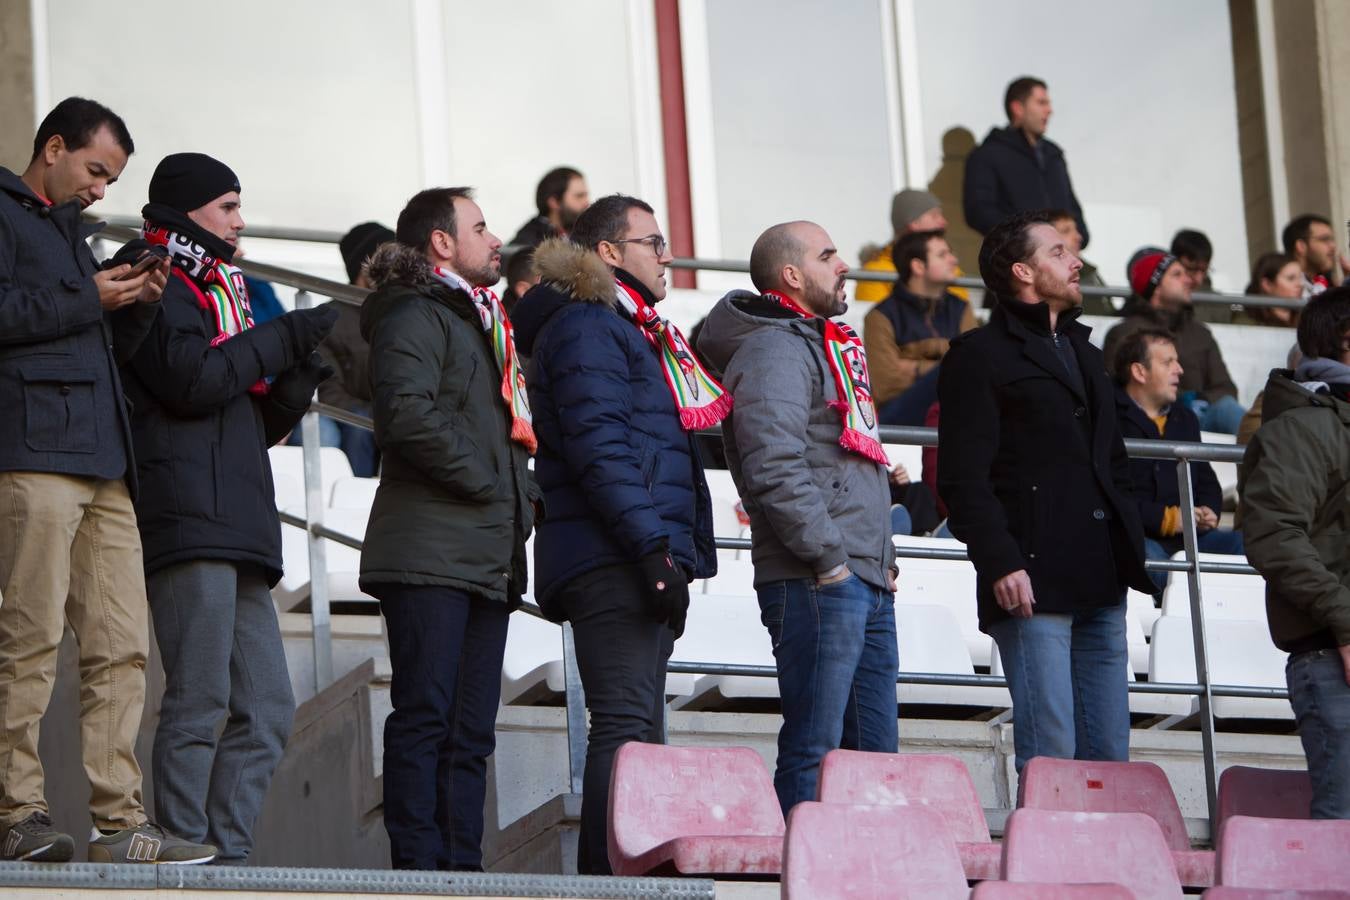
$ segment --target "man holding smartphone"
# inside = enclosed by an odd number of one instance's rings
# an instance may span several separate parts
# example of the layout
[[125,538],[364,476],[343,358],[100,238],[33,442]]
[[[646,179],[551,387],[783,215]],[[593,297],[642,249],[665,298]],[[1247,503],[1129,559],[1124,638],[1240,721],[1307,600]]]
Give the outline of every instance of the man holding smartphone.
[[138,484],[118,364],[132,356],[159,315],[158,302],[168,277],[166,261],[134,273],[128,264],[101,270],[84,240],[99,229],[79,218],[120,175],[135,147],[121,117],[94,101],[70,97],[56,106],[38,128],[31,160],[21,176],[0,168],[0,403],[10,427],[0,431],[0,595],[0,859],[61,862],[74,856],[74,839],[56,828],[49,815],[38,751],[39,723],[50,700],[64,626],[69,623],[80,647],[82,756],[91,788],[91,860],[110,862],[207,862],[215,850],[185,843],[148,822],[141,800],[142,774],[134,754],[144,701],[148,632],[142,552],[132,502]]

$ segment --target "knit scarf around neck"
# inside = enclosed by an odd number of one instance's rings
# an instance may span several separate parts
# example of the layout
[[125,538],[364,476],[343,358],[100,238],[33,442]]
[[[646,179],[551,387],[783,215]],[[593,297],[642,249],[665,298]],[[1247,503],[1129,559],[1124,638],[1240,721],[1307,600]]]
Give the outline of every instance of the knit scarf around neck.
[[[863,342],[849,325],[820,316],[824,324],[824,352],[832,374],[838,398],[827,403],[841,415],[842,430],[839,442],[842,447],[886,467],[890,466],[880,439],[879,424],[874,403]],[[764,294],[765,298],[804,319],[818,318],[781,293],[769,291]]]
[[[197,230],[178,223],[168,224],[146,218],[141,235],[151,245],[163,246],[168,250],[172,264],[172,275],[177,276],[192,288],[200,307],[210,312],[216,333],[209,342],[213,347],[252,327],[254,323],[243,272],[212,248],[208,249],[207,242],[191,232]],[[266,380],[260,380],[248,389],[255,395],[267,394],[268,386]],[[171,218],[166,213],[155,218]],[[216,245],[224,242],[212,241]]]
[[717,426],[731,412],[733,398],[703,366],[695,356],[678,328],[658,314],[639,288],[626,284],[623,278],[626,273],[621,273],[616,279],[616,295],[618,306],[639,328],[645,339],[657,351],[664,377],[678,411],[682,428],[688,432]]
[[503,304],[492,290],[472,285],[453,271],[433,265],[433,273],[438,280],[449,287],[467,293],[472,300],[493,351],[501,376],[501,396],[511,416],[511,439],[517,441],[532,455],[537,451],[537,439],[532,427],[532,417],[526,389],[526,383],[514,342],[512,326]]

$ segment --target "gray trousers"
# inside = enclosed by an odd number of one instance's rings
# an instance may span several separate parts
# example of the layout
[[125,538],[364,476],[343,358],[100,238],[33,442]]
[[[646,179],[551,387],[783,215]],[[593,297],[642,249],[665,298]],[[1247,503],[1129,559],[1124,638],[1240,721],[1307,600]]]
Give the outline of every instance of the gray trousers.
[[155,632],[166,675],[166,688],[152,750],[157,822],[184,839],[216,845],[220,862],[241,864],[251,852],[253,827],[291,730],[295,706],[276,611],[262,571],[255,566],[216,561],[194,561],[171,566],[148,577],[147,588]]

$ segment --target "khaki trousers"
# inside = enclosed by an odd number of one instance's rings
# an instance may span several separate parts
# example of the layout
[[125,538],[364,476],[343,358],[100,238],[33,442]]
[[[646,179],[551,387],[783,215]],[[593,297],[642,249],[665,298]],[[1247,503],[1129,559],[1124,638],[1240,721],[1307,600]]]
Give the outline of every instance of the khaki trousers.
[[124,482],[45,473],[2,472],[0,482],[0,826],[10,825],[37,811],[47,812],[43,769],[38,753],[39,725],[51,698],[64,626],[68,621],[79,645],[81,735],[84,767],[91,786],[90,808],[95,828],[118,829],[136,826],[147,820],[141,801],[141,771],[133,752],[143,713],[148,642],[148,616],[141,546],[134,510]]

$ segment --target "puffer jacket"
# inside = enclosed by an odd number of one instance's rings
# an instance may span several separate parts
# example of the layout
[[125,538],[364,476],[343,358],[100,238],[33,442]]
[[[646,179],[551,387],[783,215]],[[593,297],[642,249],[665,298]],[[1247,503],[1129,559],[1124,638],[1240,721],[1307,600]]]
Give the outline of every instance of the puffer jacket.
[[383,457],[382,477],[371,510],[361,560],[360,586],[378,596],[377,585],[387,583],[452,587],[488,600],[516,604],[528,588],[525,544],[534,522],[533,502],[538,498],[523,445],[510,439],[511,419],[502,398],[500,369],[471,296],[438,280],[420,252],[389,242],[374,255],[367,269],[374,291],[361,306],[361,330],[370,347],[370,375],[375,436]]
[[1263,423],[1247,447],[1242,465],[1243,532],[1248,559],[1265,579],[1268,626],[1275,645],[1290,652],[1350,645],[1350,398],[1343,383],[1337,396],[1311,380],[1314,360],[1306,360],[1296,374],[1285,369],[1272,371],[1264,392]]
[[559,616],[552,599],[573,579],[603,566],[632,562],[665,546],[690,577],[705,578],[717,572],[710,496],[693,435],[684,431],[657,355],[636,325],[616,309],[616,276],[596,254],[562,239],[542,243],[533,258],[543,280],[521,299],[513,315],[518,348],[529,360],[527,379],[537,438],[536,473],[547,510],[535,542],[537,596],[546,615]]
[[729,466],[750,520],[755,584],[817,577],[844,562],[860,580],[880,589],[887,587],[887,570],[895,567],[890,522],[890,488],[885,467],[840,447],[841,418],[830,405],[838,396],[825,356],[822,319],[803,319],[749,292],[732,292],[716,304],[699,336],[699,349],[723,376],[736,402],[723,428]]

